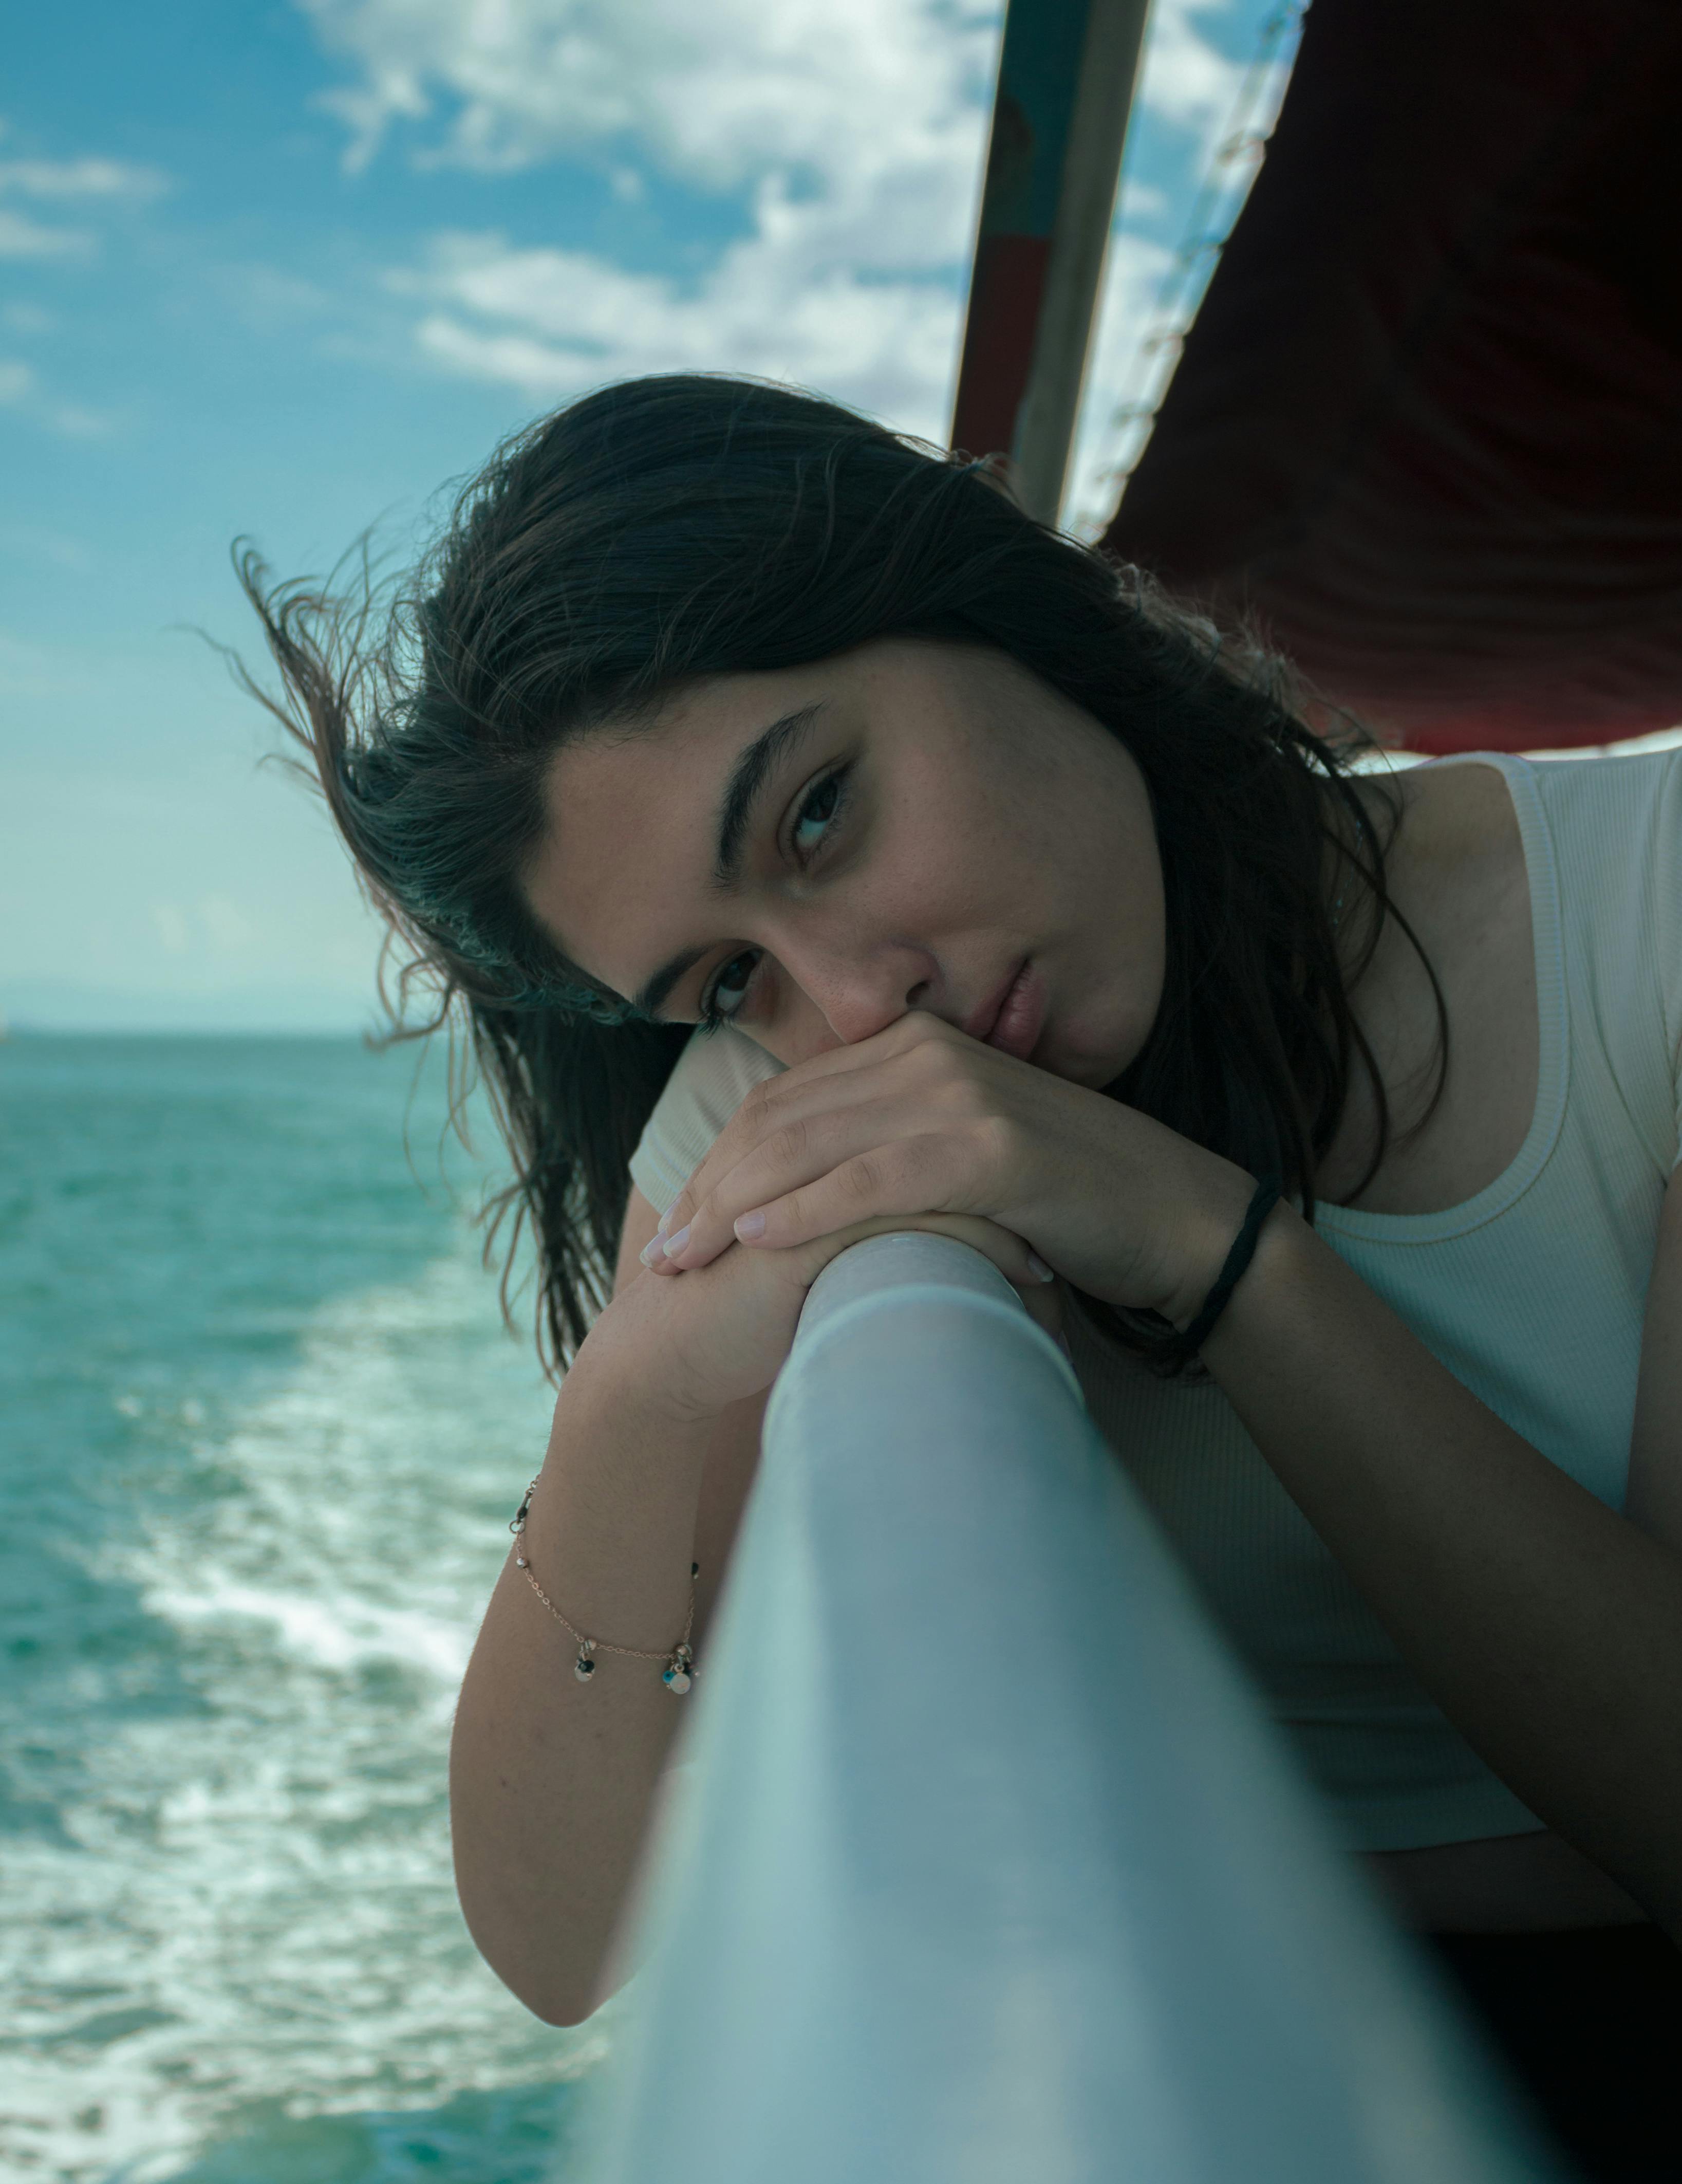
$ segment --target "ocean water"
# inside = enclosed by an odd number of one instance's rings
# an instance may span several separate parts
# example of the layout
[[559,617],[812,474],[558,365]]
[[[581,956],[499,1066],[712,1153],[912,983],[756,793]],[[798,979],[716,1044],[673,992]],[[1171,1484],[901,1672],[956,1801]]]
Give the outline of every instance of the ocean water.
[[345,1039],[15,1037],[0,1046],[0,1453],[4,1667],[0,1691],[0,2176],[101,2184],[565,2183],[613,2012],[567,2031],[532,2018],[479,1960],[456,1909],[448,1843],[444,1764],[454,1694],[509,1537],[504,1526],[543,1449],[553,1399],[526,1340],[507,1336],[467,1218],[481,1174],[460,1156],[440,1175],[441,1071]]

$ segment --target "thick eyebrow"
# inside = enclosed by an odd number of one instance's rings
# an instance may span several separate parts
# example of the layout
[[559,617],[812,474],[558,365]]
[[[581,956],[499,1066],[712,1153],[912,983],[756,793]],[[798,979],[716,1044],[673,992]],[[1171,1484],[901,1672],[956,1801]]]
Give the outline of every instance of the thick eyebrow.
[[[716,816],[714,866],[708,892],[719,896],[728,895],[739,882],[743,854],[760,797],[778,765],[817,721],[824,703],[820,699],[774,722],[740,751],[728,777]],[[645,1017],[654,1017],[679,980],[708,951],[705,946],[680,952],[655,972],[632,999],[632,1006]]]

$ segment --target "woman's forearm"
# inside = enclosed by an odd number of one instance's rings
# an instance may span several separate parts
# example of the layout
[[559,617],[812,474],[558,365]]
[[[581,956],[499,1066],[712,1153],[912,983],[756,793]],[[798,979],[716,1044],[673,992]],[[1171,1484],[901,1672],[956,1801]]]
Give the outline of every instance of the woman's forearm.
[[[576,2023],[601,2000],[603,1970],[642,1845],[659,1777],[688,1702],[665,1688],[659,1662],[599,1653],[588,1683],[572,1673],[578,1646],[538,1600],[510,1554],[492,1597],[462,1687],[450,1752],[450,1796],[456,1878],[465,1918],[487,1961],[528,2007],[551,2023]],[[615,1644],[652,1651],[675,1644],[686,1621],[700,1476],[718,1424],[678,1421],[650,1407],[615,1358],[593,1352],[587,1340],[565,1381],[521,1547],[544,1591],[577,1629]]]
[[1475,1398],[1289,1206],[1278,1206],[1264,1228],[1254,1261],[1202,1351],[1203,1360],[1273,1468],[1368,1602],[1420,1681],[1480,1754],[1533,1810],[1624,1886],[1672,1936],[1682,1941],[1682,1556],[1603,1506]]

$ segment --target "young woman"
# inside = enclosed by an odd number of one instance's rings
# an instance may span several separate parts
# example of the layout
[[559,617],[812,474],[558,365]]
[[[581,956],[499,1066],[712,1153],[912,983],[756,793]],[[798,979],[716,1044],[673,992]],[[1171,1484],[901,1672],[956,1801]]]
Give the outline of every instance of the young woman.
[[[490,1964],[546,2020],[576,2021],[611,1986],[611,1943],[681,1709],[682,1631],[699,1654],[755,1464],[763,1406],[815,1273],[850,1240],[886,1228],[939,1228],[983,1249],[1070,1348],[1089,1404],[1371,1871],[1482,2006],[1596,2176],[1644,2176],[1678,2129],[1668,2069],[1682,2011],[1682,1192],[1673,1197],[1682,1015],[1682,753],[1555,765],[1484,755],[1383,777],[1348,772],[1356,737],[1311,733],[1283,670],[1019,511],[981,466],[935,455],[820,400],[742,382],[677,376],[610,387],[520,435],[471,486],[377,647],[351,604],[243,571],[336,822],[437,1011],[469,1028],[515,1157],[508,1208],[536,1232],[545,1346],[569,1367],[527,1523],[492,1598],[459,1701],[451,1776],[462,1906]],[[1182,1342],[1269,1171],[1285,1190],[1197,1361]]]

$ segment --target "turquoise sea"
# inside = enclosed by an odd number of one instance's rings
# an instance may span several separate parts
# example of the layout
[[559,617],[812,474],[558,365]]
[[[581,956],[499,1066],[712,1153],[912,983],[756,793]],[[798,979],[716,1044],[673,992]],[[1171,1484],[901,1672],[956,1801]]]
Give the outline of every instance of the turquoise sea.
[[441,1174],[442,1068],[342,1039],[16,1036],[0,1046],[0,1475],[5,1669],[0,1699],[1,2176],[91,2184],[509,2184],[565,2180],[608,2018],[563,2031],[531,2018],[479,1960],[458,1914],[450,1874],[444,1767],[452,1702],[521,1491],[543,1451],[553,1401],[529,1344],[507,1336],[467,1218],[482,1174],[459,1153]]

